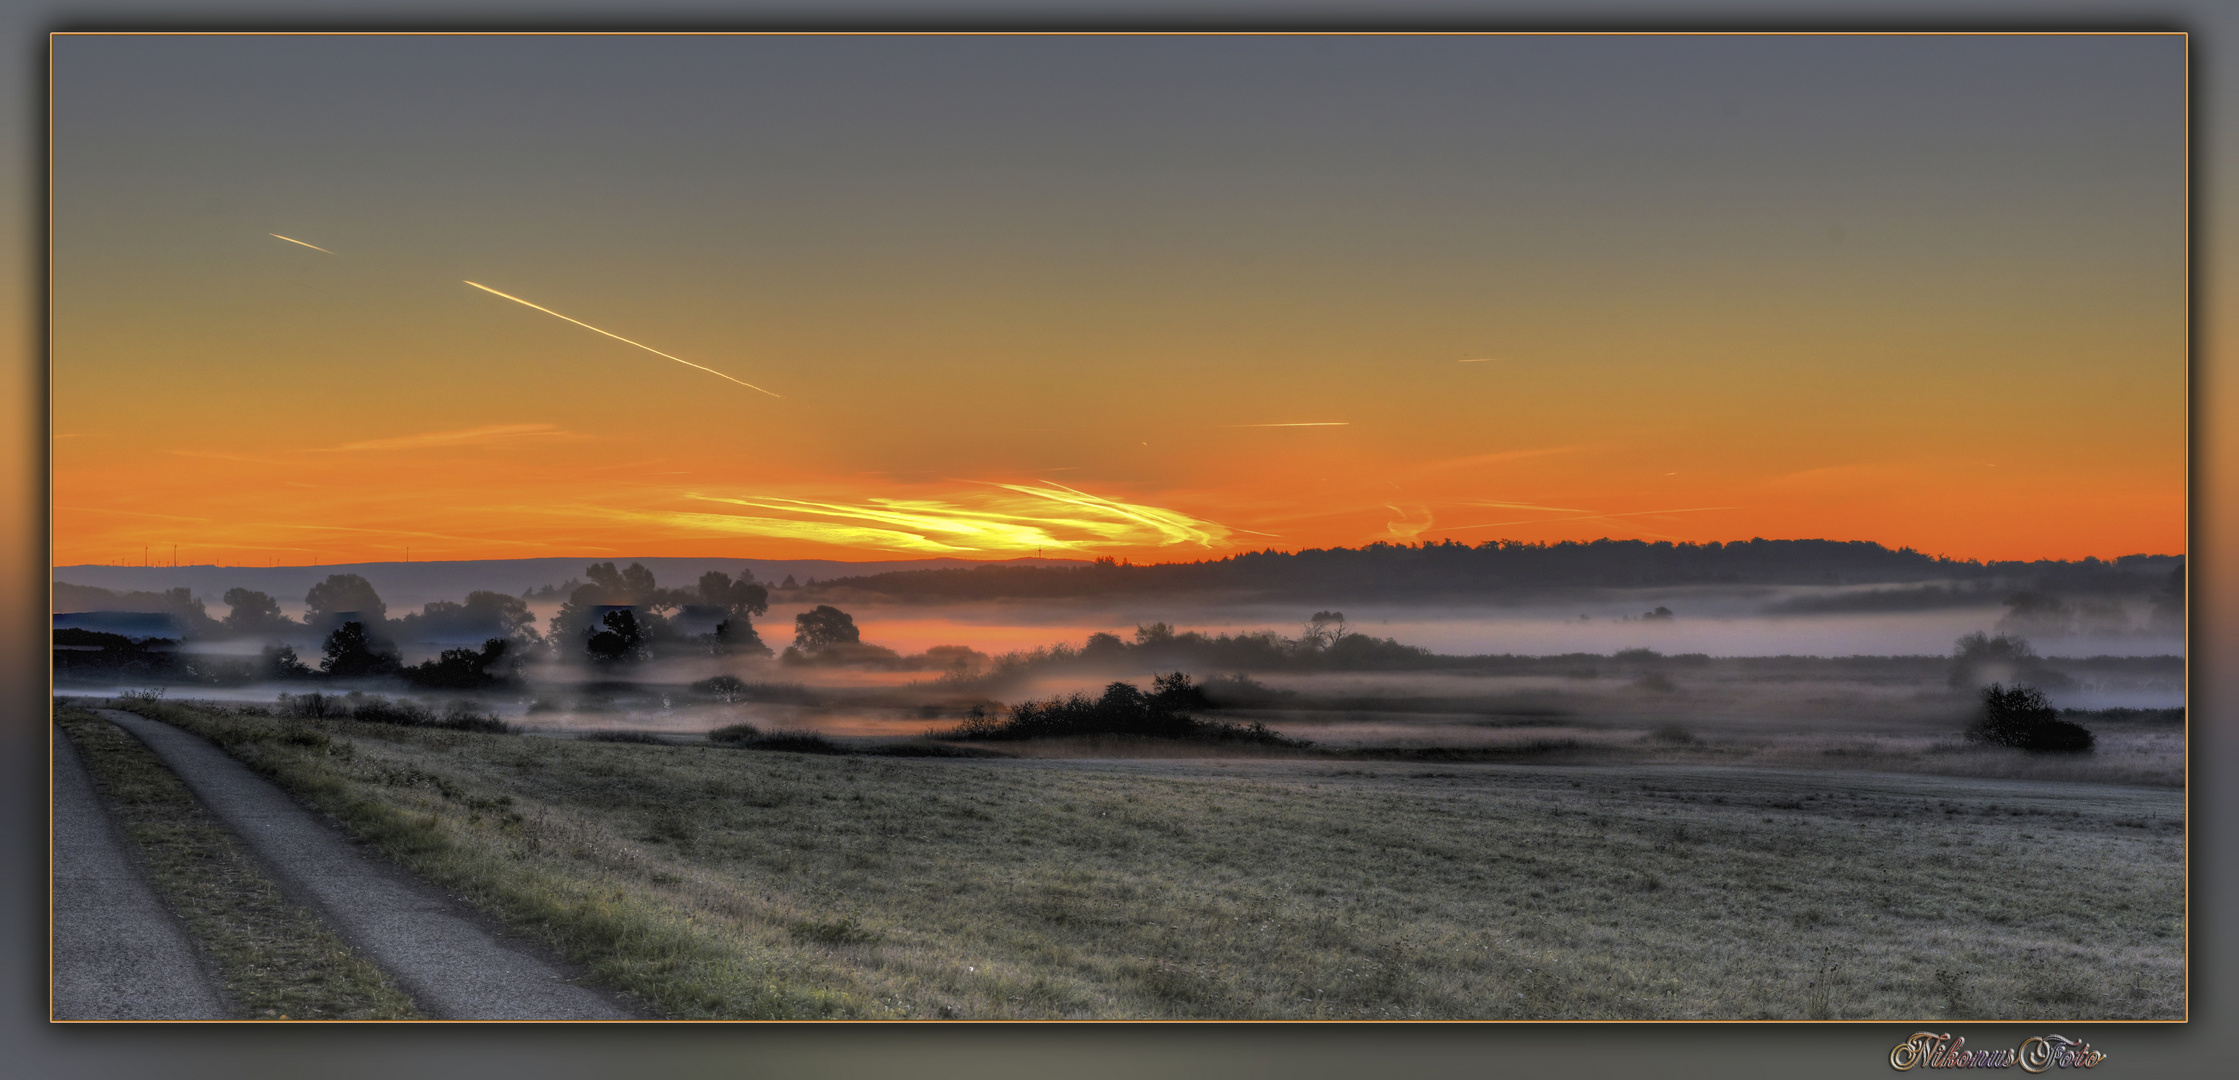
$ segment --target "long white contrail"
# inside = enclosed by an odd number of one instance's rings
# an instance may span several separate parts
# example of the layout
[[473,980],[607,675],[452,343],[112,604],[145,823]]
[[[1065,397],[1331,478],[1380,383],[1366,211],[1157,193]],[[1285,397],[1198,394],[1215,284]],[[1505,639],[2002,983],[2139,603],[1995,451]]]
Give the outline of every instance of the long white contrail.
[[282,240],[329,254],[335,254],[329,250],[322,247],[275,233],[269,233],[267,234]]
[[557,317],[574,324],[690,367],[710,373],[742,386],[776,397],[782,396],[716,370],[683,359],[590,325],[529,301],[471,281],[463,281],[471,286]]

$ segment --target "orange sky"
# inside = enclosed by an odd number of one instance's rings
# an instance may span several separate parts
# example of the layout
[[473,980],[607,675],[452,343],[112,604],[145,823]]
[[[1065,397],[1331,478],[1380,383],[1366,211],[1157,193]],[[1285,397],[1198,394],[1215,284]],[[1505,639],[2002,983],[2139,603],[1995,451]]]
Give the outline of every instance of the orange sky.
[[[53,301],[54,562],[160,561],[247,564],[565,556],[1197,558],[1236,551],[1422,540],[1831,537],[1988,560],[2184,550],[2184,275],[2180,51],[2063,52],[1803,58],[1774,43],[1715,57],[1671,46],[1655,86],[1625,84],[1639,57],[1390,53],[1382,44],[1341,69],[1273,53],[1106,51],[1057,64],[1032,39],[976,62],[889,42],[892,54],[769,58],[783,88],[908,77],[918,97],[870,95],[758,115],[768,89],[732,84],[720,50],[678,57],[617,51],[608,95],[568,103],[569,56],[455,49],[400,74],[389,44],[327,58],[280,40],[236,57],[215,41],[58,47]],[[1377,72],[1384,62],[1465,80],[1500,72],[1540,90],[1495,113],[1468,86]],[[1103,92],[1153,60],[1190,91],[1188,110]],[[448,92],[483,104],[451,113],[423,107]],[[473,280],[627,341],[469,286]]]

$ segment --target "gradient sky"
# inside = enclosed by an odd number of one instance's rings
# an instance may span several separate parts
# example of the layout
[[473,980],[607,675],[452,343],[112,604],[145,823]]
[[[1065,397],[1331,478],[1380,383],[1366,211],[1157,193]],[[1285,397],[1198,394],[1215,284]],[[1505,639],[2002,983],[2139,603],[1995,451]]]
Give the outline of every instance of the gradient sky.
[[[250,564],[534,556],[973,557],[1121,555],[1141,561],[1391,540],[1819,537],[1872,540],[1974,559],[2183,551],[2185,362],[2184,48],[2181,37],[69,37],[54,48],[52,362],[55,563],[161,560]],[[773,397],[465,284],[470,280],[775,393]]]

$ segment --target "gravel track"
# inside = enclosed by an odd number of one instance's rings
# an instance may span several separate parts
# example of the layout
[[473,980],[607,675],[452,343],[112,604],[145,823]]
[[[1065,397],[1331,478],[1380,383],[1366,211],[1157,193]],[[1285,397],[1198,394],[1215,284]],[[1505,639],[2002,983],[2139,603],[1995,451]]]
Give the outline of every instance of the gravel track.
[[430,1017],[448,1020],[617,1020],[638,1016],[610,996],[572,982],[563,968],[531,943],[505,935],[461,902],[368,852],[209,742],[173,726],[117,710],[94,710],[140,739],[181,778],[214,817],[241,838],[284,888],[315,908],[342,937],[385,971]]
[[51,925],[52,959],[52,1020],[215,1020],[229,1017],[221,995],[201,965],[184,929],[162,904],[128,853],[127,842],[106,811],[76,746],[56,728],[53,738]]

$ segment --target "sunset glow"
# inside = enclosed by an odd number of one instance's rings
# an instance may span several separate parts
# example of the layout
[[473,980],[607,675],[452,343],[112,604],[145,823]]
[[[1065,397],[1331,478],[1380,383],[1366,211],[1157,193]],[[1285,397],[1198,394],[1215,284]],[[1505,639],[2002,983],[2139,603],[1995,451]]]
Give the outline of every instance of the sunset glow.
[[[2178,38],[1530,39],[746,38],[699,39],[65,38],[57,48],[52,364],[54,562],[127,563],[176,544],[183,562],[253,564],[566,556],[1215,558],[1241,550],[1441,541],[1831,537],[1987,560],[2184,551],[2186,362],[2183,52]],[[621,81],[576,85],[591,54]],[[493,294],[554,318],[509,317]]]

